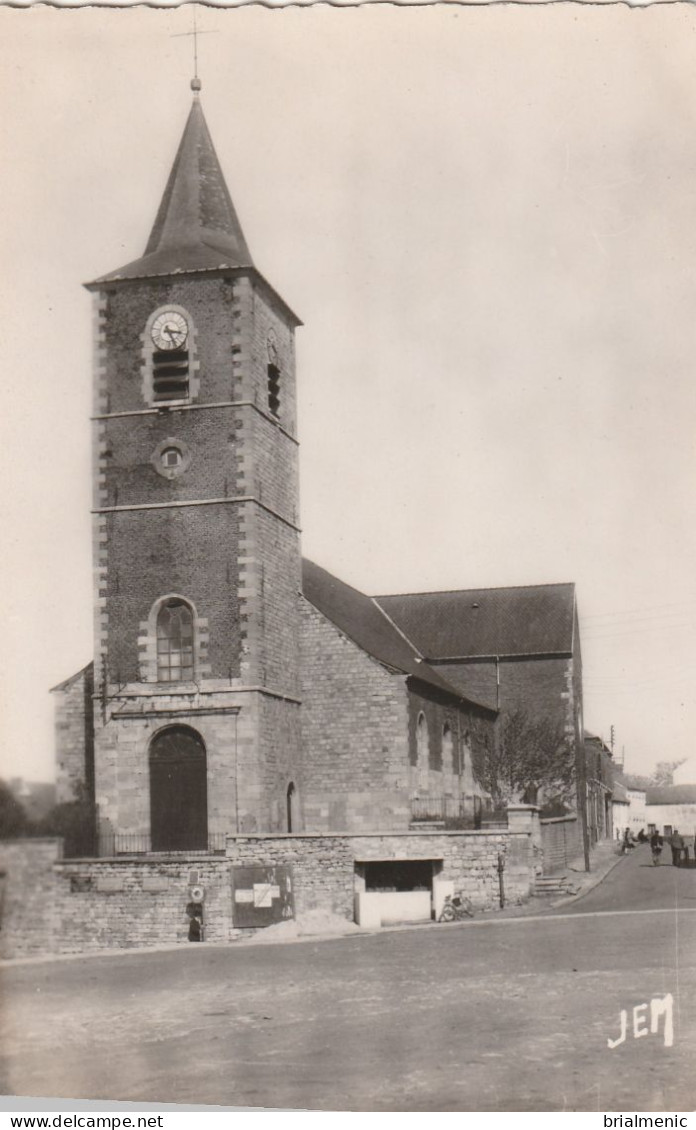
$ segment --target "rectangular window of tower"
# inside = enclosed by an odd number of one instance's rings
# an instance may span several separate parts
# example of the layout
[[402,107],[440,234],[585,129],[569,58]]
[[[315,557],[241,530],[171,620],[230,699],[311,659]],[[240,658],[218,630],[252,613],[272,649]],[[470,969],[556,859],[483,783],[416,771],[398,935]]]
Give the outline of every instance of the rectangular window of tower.
[[280,402],[280,371],[277,365],[270,363],[267,368],[268,390],[268,407],[270,412],[275,416],[279,416]]
[[162,402],[176,400],[188,399],[189,393],[189,355],[188,350],[177,350],[159,351],[155,350],[152,355],[153,375],[153,398],[155,402]]

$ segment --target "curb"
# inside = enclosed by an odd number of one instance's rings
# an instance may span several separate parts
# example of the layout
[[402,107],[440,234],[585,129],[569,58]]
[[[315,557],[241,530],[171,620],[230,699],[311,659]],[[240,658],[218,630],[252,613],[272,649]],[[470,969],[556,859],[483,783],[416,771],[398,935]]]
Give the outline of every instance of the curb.
[[597,887],[616,866],[623,861],[626,857],[619,854],[601,874],[596,874],[585,886],[581,891],[573,895],[555,901],[549,904],[551,909],[563,908],[581,900],[584,896]]

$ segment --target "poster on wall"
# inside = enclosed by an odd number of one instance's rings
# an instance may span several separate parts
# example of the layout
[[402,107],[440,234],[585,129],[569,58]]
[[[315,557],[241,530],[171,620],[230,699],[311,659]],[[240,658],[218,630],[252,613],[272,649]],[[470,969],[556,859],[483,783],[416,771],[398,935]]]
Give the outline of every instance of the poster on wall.
[[292,867],[288,865],[268,866],[253,865],[233,867],[233,923],[235,927],[265,927],[294,917],[294,900]]

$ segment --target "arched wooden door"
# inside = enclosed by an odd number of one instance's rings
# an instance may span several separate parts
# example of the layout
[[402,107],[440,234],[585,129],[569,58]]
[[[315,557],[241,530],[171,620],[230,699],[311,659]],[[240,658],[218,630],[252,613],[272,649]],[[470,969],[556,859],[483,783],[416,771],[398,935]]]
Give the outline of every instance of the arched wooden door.
[[205,746],[198,732],[184,726],[172,726],[154,736],[150,748],[151,851],[207,850],[208,842],[207,817],[207,763]]

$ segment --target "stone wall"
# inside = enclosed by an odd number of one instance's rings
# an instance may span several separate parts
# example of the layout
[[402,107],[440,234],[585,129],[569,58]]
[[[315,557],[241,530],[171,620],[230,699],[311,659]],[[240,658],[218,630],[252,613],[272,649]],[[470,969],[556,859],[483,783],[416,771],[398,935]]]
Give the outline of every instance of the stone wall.
[[408,698],[404,676],[389,671],[344,635],[303,597],[301,601],[301,643],[303,782],[304,830],[315,832],[365,831],[376,828],[407,830],[410,817],[408,783]]
[[[436,798],[449,795],[457,804],[460,797],[485,796],[485,791],[476,779],[475,765],[483,755],[484,743],[494,741],[495,715],[492,711],[465,706],[452,697],[412,678],[408,680],[409,718],[409,762],[411,769],[411,793]],[[419,760],[417,731],[421,716],[427,733],[427,749]],[[449,732],[449,738],[445,739],[445,729]]]
[[505,859],[504,878],[507,902],[521,903],[531,895],[534,879],[534,862],[531,835],[500,830],[487,832],[430,832],[386,833],[382,835],[317,835],[277,837],[231,837],[228,841],[228,855],[233,864],[293,865],[295,904],[297,916],[316,908],[327,909],[352,921],[354,910],[354,894],[364,887],[355,865],[373,861],[431,860],[443,863],[438,878],[453,881],[457,890],[462,890],[478,910],[491,909],[498,904],[498,854],[502,852]]
[[90,664],[81,671],[52,689],[54,703],[56,758],[56,803],[69,803],[75,800],[83,788],[90,798],[94,793],[94,733],[92,709],[93,677],[93,668]]
[[0,841],[0,957],[30,956],[60,951],[60,938],[56,920],[57,889],[54,865],[61,852],[61,840],[53,838]]
[[0,865],[4,895],[0,945],[3,958],[55,953],[73,953],[187,942],[189,921],[186,910],[192,884],[205,887],[204,913],[205,941],[222,943],[233,937],[232,875],[235,865],[291,865],[297,915],[318,908],[353,920],[355,893],[364,888],[363,864],[373,861],[432,860],[439,877],[450,880],[470,898],[477,910],[492,909],[498,904],[498,853],[505,858],[504,878],[507,902],[522,902],[530,896],[534,879],[534,856],[531,832],[492,831],[486,832],[443,832],[387,833],[379,835],[257,835],[228,837],[226,857],[191,854],[187,856],[67,860],[60,859],[60,840],[22,840],[0,843]]
[[22,957],[51,953],[73,953],[187,942],[189,918],[186,912],[192,881],[205,887],[204,920],[206,941],[228,941],[231,929],[231,891],[229,862],[222,856],[194,855],[173,859],[133,858],[60,860],[60,840],[8,840],[0,843],[0,869],[4,871],[0,948],[1,957]]

